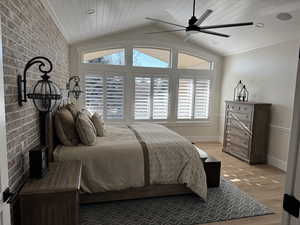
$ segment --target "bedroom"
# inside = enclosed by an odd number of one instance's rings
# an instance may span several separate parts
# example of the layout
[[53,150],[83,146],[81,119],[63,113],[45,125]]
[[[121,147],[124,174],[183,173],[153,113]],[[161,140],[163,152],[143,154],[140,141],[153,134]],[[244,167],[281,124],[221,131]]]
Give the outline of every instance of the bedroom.
[[[79,217],[82,224],[202,224],[208,222],[260,224],[281,224],[283,192],[300,197],[293,187],[300,184],[295,172],[297,155],[296,147],[298,142],[297,108],[297,73],[299,49],[299,26],[300,6],[298,1],[215,1],[197,0],[195,10],[197,18],[209,9],[213,10],[204,22],[202,26],[248,22],[254,22],[252,26],[219,28],[210,31],[231,35],[227,38],[203,33],[188,35],[183,31],[172,33],[144,34],[180,28],[173,25],[158,23],[144,18],[148,17],[186,26],[193,13],[193,1],[144,1],[98,0],[80,1],[36,0],[1,0],[0,4],[2,49],[1,62],[4,80],[2,84],[1,126],[5,131],[1,137],[2,148],[1,153],[1,192],[8,193],[10,204],[0,204],[0,222],[6,225],[15,224],[34,224],[43,214],[38,209],[53,207],[45,203],[40,208],[33,204],[34,194],[26,196],[24,190],[30,182],[42,182],[46,179],[28,179],[30,172],[29,151],[42,144],[47,144],[49,161],[72,157],[83,161],[81,166],[70,166],[72,173],[65,175],[74,178],[73,184],[80,180],[81,191],[92,183],[100,186],[99,195],[85,195],[85,200],[96,204],[65,203],[60,211],[69,219]],[[106,132],[113,135],[100,138],[109,151],[101,160],[96,159],[83,148],[82,155],[68,155],[75,149],[71,146],[57,150],[57,127],[53,127],[55,114],[50,113],[43,117],[30,99],[20,107],[18,94],[25,96],[22,90],[18,91],[17,75],[26,81],[26,88],[29,95],[41,75],[38,65],[32,65],[24,79],[23,74],[28,61],[37,56],[49,58],[54,68],[49,74],[50,78],[61,90],[61,107],[72,100],[78,107],[103,114]],[[164,168],[168,163],[160,164],[165,159],[162,155],[155,167],[145,167],[147,161],[154,165],[154,158],[145,159],[145,144],[149,155],[154,150],[155,140],[160,140],[167,145],[161,149],[169,150],[181,145],[191,154],[192,143],[209,155],[213,160],[202,152],[199,173],[205,172],[207,185],[211,182],[217,186],[220,178],[220,187],[207,187],[208,195],[218,199],[236,201],[245,200],[246,204],[255,204],[259,210],[246,210],[248,205],[242,205],[242,209],[233,208],[228,215],[211,216],[218,211],[227,215],[224,208],[231,208],[223,202],[221,211],[215,204],[208,211],[200,210],[212,201],[204,201],[193,195],[170,195],[189,192],[181,183],[189,184],[180,163],[184,164],[182,152],[178,150],[173,169],[166,168],[168,179],[173,174],[178,181],[151,181],[157,168]],[[259,120],[258,124],[266,126],[256,131],[241,135],[251,136],[252,144],[264,146],[260,149],[262,164],[249,165],[243,156],[235,157],[223,151],[224,134],[228,133],[224,124],[227,117],[225,102],[241,108],[245,104],[255,111],[264,102],[269,113],[265,120]],[[240,80],[245,84],[248,91],[248,102],[234,102],[234,89]],[[117,191],[125,187],[142,187],[150,173],[149,183],[159,186],[131,191]],[[75,88],[78,75],[80,90],[78,100],[67,93]],[[284,213],[283,223],[297,224],[297,219]],[[123,155],[121,150],[127,148],[133,155],[136,161],[124,159],[129,155]],[[234,196],[217,195],[225,186]],[[150,122],[147,127],[126,125],[137,122]],[[109,193],[106,184],[101,184],[104,178],[114,186]],[[98,201],[141,198],[140,200],[110,201],[104,204]],[[116,171],[112,176],[107,170],[104,176],[98,171],[103,169]],[[47,196],[51,200],[60,199],[60,193]],[[35,211],[35,216],[28,221],[21,214],[29,215]],[[205,187],[197,191],[205,200]],[[96,163],[85,164],[85,156]],[[66,207],[73,210],[71,214],[63,213]],[[51,164],[46,177],[54,173]],[[178,207],[173,201],[182,201],[182,207]],[[55,186],[47,189],[55,194]],[[128,212],[134,212],[132,217],[126,218]],[[58,185],[66,185],[64,178]],[[158,199],[144,197],[164,196]],[[193,208],[192,213],[182,209]],[[192,184],[197,179],[190,179],[190,188]],[[99,215],[108,216],[104,219],[99,219]],[[4,192],[9,185],[11,192]],[[137,149],[127,147],[133,144]],[[65,167],[70,164],[61,162]],[[38,95],[32,95],[27,98],[33,98]],[[117,163],[113,157],[119,158]],[[287,181],[285,191],[285,176]],[[70,195],[69,201],[74,200]]]

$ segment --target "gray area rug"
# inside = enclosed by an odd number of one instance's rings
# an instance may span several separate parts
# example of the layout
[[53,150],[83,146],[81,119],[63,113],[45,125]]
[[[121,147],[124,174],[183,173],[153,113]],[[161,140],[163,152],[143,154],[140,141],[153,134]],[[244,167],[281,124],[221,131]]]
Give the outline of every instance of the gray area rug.
[[208,199],[207,203],[203,202],[200,198],[193,194],[177,196],[146,199],[119,201],[107,203],[83,205],[80,210],[80,225],[194,225],[227,220],[271,214],[273,212],[262,204],[243,192],[230,182],[222,178],[220,188],[210,188],[208,192]]

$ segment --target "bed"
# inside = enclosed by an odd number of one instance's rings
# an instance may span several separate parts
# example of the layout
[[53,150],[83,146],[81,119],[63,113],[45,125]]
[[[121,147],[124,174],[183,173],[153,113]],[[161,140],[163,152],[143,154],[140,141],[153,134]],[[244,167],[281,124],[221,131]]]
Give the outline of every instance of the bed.
[[95,146],[86,146],[82,145],[74,146],[66,146],[60,145],[56,136],[52,118],[53,114],[49,113],[46,121],[47,140],[49,148],[48,157],[50,161],[82,160],[83,166],[82,170],[81,197],[81,203],[85,203],[140,198],[190,193],[193,192],[205,200],[207,192],[206,176],[202,160],[198,151],[190,142],[181,136],[161,125],[149,123],[135,123],[128,125],[114,125],[106,127],[106,133],[105,137],[98,137]]

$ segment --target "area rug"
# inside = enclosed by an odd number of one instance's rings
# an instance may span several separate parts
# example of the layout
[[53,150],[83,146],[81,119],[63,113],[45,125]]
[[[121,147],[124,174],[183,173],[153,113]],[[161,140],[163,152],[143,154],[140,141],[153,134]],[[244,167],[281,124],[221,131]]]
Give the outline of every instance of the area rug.
[[205,204],[200,198],[193,194],[177,196],[134,200],[119,201],[107,203],[83,205],[80,209],[80,225],[193,225],[234,219],[272,214],[272,211],[242,191],[230,182],[222,178],[221,183],[219,188],[210,188],[208,191],[208,199]]

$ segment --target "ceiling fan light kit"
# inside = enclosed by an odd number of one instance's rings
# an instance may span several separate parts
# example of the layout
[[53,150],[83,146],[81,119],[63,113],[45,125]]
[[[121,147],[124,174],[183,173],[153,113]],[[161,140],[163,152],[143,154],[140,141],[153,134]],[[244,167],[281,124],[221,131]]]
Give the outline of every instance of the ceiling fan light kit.
[[208,30],[211,29],[216,29],[220,28],[233,27],[248,26],[253,25],[253,22],[240,23],[226,24],[217,25],[205,26],[200,26],[209,16],[213,11],[214,10],[208,9],[197,19],[195,15],[195,9],[196,0],[194,0],[193,3],[193,14],[191,18],[189,19],[187,27],[182,25],[177,24],[161,20],[147,17],[146,19],[149,20],[170,25],[179,27],[182,29],[171,30],[167,30],[163,31],[146,33],[147,34],[153,34],[171,32],[186,31],[186,32],[190,37],[190,34],[199,33],[199,32],[222,37],[226,37],[226,38],[230,37],[229,35],[215,32],[211,31]]

